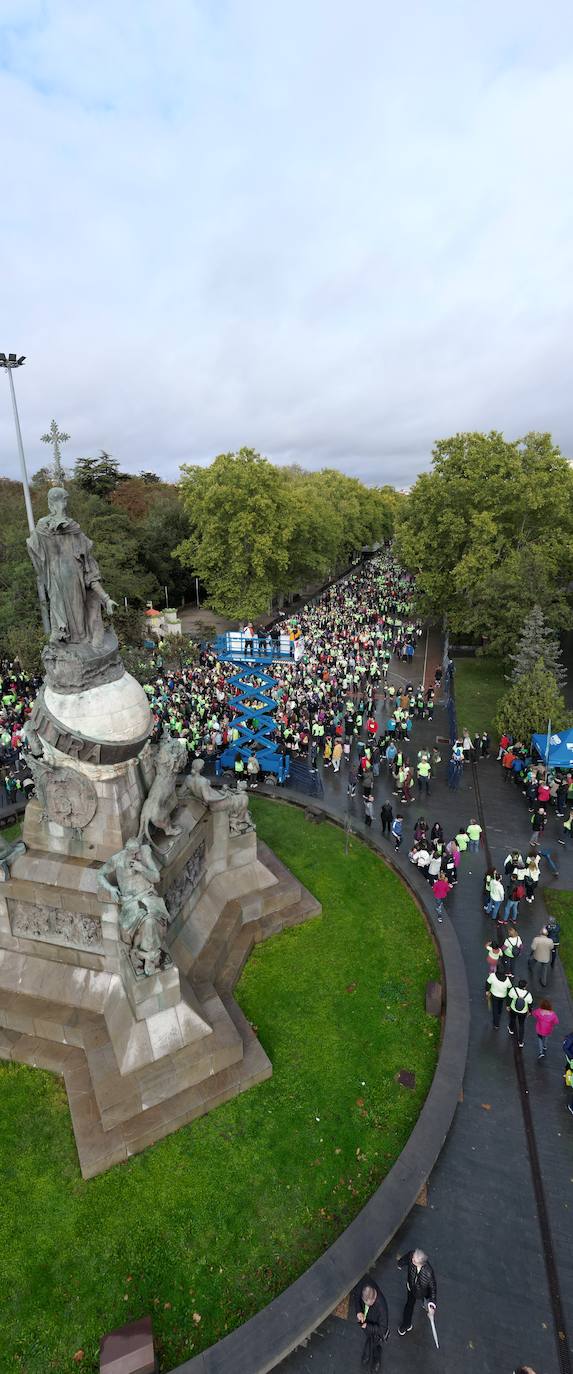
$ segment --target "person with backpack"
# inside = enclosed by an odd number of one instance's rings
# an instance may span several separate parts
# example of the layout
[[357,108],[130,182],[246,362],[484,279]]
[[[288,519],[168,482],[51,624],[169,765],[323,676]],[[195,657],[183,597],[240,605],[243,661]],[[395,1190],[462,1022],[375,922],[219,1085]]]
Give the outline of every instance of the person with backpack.
[[494,970],[488,976],[486,983],[486,995],[491,1004],[493,1029],[498,1032],[502,1012],[511,986],[511,977],[500,970]]
[[512,1036],[517,1033],[517,1042],[519,1047],[523,1049],[527,1016],[531,1014],[532,994],[528,989],[526,980],[521,978],[509,988],[507,996],[508,1016],[509,1021],[508,1032]]
[[507,890],[507,897],[504,910],[503,917],[497,919],[507,922],[510,918],[513,923],[519,919],[519,903],[524,898],[526,890],[523,882],[516,877],[512,877],[509,882]]
[[506,963],[507,970],[513,977],[519,956],[523,947],[523,943],[515,928],[510,925],[503,946],[503,952]]

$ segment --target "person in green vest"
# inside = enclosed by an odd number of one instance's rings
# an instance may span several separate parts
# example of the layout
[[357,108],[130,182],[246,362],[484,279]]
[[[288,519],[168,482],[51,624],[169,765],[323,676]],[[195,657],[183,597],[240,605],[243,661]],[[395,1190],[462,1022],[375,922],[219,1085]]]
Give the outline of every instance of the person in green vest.
[[482,833],[482,828],[476,820],[472,818],[466,827],[466,830],[469,842],[469,850],[472,852],[478,852],[480,841]]

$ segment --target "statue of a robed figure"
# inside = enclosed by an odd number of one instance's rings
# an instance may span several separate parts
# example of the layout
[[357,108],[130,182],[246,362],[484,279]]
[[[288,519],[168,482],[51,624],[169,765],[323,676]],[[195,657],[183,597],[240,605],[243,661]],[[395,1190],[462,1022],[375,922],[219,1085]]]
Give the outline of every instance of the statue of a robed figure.
[[62,487],[50,488],[48,495],[49,514],[38,521],[36,528],[27,541],[28,550],[38,579],[45,592],[49,604],[50,638],[43,655],[48,685],[58,692],[75,691],[109,682],[120,676],[123,671],[114,632],[103,624],[102,611],[111,616],[115,605],[102,586],[100,572],[91,541],[67,512],[68,494]]

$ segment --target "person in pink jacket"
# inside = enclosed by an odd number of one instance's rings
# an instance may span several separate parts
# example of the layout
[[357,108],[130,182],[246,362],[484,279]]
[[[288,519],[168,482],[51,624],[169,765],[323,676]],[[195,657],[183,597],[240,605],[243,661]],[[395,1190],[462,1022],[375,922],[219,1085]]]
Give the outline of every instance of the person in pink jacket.
[[546,1043],[549,1036],[553,1030],[559,1023],[559,1019],[553,1009],[550,1001],[546,999],[541,1001],[539,1008],[534,1010],[532,1014],[535,1021],[539,1047],[539,1060],[542,1060],[546,1054]]

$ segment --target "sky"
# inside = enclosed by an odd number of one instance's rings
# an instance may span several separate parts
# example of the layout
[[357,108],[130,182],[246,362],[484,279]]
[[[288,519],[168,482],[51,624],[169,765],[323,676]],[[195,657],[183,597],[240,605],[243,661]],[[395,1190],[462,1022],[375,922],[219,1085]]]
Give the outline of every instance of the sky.
[[[500,429],[511,439],[534,429],[550,431],[567,456],[573,457],[572,356],[573,318],[573,10],[568,0],[463,0],[391,4],[382,0],[160,0],[0,0],[1,189],[0,349],[27,355],[15,378],[29,472],[43,465],[50,453],[40,439],[54,416],[70,437],[64,460],[109,450],[127,472],[150,468],[175,481],[182,462],[205,463],[221,452],[252,446],[275,461],[338,467],[371,483],[407,485],[430,463],[433,442],[458,431]],[[18,469],[7,377],[0,375],[0,474],[17,477]]]

